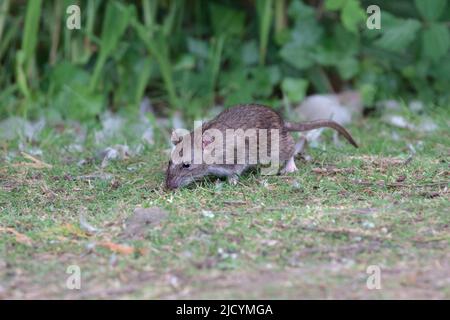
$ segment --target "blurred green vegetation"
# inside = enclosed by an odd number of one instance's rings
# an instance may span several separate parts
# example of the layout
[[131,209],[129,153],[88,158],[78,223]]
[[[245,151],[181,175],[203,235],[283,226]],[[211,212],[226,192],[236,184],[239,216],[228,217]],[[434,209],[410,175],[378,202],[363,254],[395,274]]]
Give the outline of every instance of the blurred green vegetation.
[[[150,1],[52,0],[0,0],[0,118],[14,114],[33,117],[43,112],[54,117],[84,120],[91,119],[107,108],[124,112],[136,112],[143,97],[148,96],[157,110],[167,115],[179,109],[188,117],[198,116],[216,103],[228,105],[250,102],[260,102],[278,107],[285,101],[300,102],[306,94],[331,92],[353,87],[361,92],[366,105],[371,106],[376,101],[387,98],[420,99],[431,105],[447,106],[450,99],[450,5],[447,0],[400,0],[396,1],[334,0],[247,0],[243,1],[159,0]],[[67,7],[75,3],[81,8],[81,30],[70,30],[66,27]],[[381,7],[381,30],[368,30],[366,8],[373,3]]]

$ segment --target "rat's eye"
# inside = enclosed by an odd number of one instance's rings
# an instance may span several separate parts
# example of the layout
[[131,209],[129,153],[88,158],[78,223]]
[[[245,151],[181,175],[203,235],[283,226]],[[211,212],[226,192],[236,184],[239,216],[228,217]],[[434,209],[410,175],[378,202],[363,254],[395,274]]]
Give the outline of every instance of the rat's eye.
[[189,168],[190,167],[190,163],[183,163],[182,166],[184,168]]

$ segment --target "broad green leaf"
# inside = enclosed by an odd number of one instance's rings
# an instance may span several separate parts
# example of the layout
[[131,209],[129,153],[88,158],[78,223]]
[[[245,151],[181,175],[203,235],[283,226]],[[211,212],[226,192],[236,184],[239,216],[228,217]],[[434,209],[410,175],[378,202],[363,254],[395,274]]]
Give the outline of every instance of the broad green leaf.
[[302,101],[305,96],[308,85],[308,81],[304,79],[294,78],[285,78],[282,82],[281,87],[283,92],[288,98],[291,102],[298,102]]
[[325,44],[321,46],[320,46],[315,50],[314,59],[319,65],[327,66],[331,66],[337,64],[339,64],[343,56],[341,51],[337,50],[336,49],[333,45],[329,45]]
[[291,32],[291,42],[307,47],[313,47],[317,45],[320,41],[323,35],[323,29],[316,21],[312,20],[308,20],[304,21],[298,21]]
[[300,70],[310,68],[314,63],[314,56],[311,50],[301,45],[294,43],[290,43],[281,48],[280,55],[286,62]]
[[432,71],[436,74],[436,76],[439,78],[446,81],[447,83],[447,87],[450,80],[450,56],[449,56],[441,60],[438,65],[434,68],[436,69]]
[[253,69],[251,73],[252,78],[247,81],[253,84],[251,85],[254,89],[252,93],[255,98],[261,97],[265,98],[269,97],[273,90],[269,69],[261,67]]
[[450,45],[450,33],[447,26],[445,24],[441,24],[433,23],[427,28],[423,32],[423,50],[424,56],[429,58],[433,61],[436,61],[448,53]]
[[242,54],[241,52],[242,58],[242,62],[246,65],[253,65],[258,63],[258,47],[256,41],[253,40],[245,43],[242,48]]
[[322,27],[314,20],[308,20],[304,21],[303,20],[297,22],[291,33],[291,40],[285,44],[280,51],[280,55],[283,59],[285,61],[291,65],[299,69],[306,69],[314,64],[314,48],[319,44],[323,34]]
[[208,59],[209,55],[209,46],[207,42],[205,41],[189,37],[187,40],[187,45],[189,52],[196,56],[196,57],[204,59]]
[[338,10],[344,7],[347,1],[348,0],[326,0],[325,3],[325,9],[328,10]]
[[173,71],[186,70],[192,70],[195,66],[195,58],[193,55],[189,54],[183,54],[177,61],[173,68]]
[[210,17],[215,35],[240,35],[244,32],[245,12],[236,10],[231,7],[211,2],[209,6],[210,12]]
[[365,83],[360,86],[359,86],[358,90],[361,94],[364,106],[365,105],[373,105],[375,98],[375,97],[377,90],[375,85],[367,83]]
[[415,3],[416,7],[423,18],[429,21],[436,21],[442,14],[445,10],[447,2],[447,0],[415,0]]
[[347,30],[339,25],[334,28],[332,37],[333,45],[333,49],[340,52],[344,55],[348,56],[349,55],[353,55],[358,53],[360,49],[360,37],[358,33],[354,33]]
[[274,85],[278,84],[281,78],[281,73],[280,69],[278,65],[273,65],[271,66],[267,66],[266,68],[267,70],[269,75],[269,79],[272,85]]
[[416,39],[416,33],[420,27],[420,23],[416,20],[410,19],[405,20],[403,19],[398,19],[395,25],[391,27],[384,30],[381,38],[374,42],[376,45],[385,49],[397,52],[404,50],[410,43]]
[[294,21],[315,20],[316,16],[316,13],[314,8],[310,6],[304,4],[302,1],[298,0],[293,0],[289,6],[288,10],[288,14]]
[[352,77],[356,75],[359,70],[359,63],[356,59],[352,57],[349,57],[342,60],[337,64],[337,68],[341,77],[345,80],[351,79]]
[[341,12],[341,17],[342,23],[346,29],[352,32],[356,33],[358,30],[358,24],[366,20],[366,15],[364,11],[357,0],[347,0]]
[[49,98],[51,105],[50,107],[55,109],[66,118],[85,120],[90,119],[102,111],[104,104],[104,95],[90,92],[86,84],[90,77],[89,73],[81,68],[67,62],[63,62],[55,66],[50,75],[50,81]]

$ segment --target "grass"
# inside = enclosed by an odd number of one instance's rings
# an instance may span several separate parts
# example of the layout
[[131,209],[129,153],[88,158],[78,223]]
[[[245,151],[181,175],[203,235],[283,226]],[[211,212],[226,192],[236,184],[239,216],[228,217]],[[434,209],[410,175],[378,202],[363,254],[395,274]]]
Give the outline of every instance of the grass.
[[[11,162],[3,162],[0,172],[0,297],[5,298],[335,298],[450,298],[450,217],[448,192],[450,139],[448,135],[448,116],[436,118],[440,125],[439,131],[425,134],[389,127],[374,119],[365,120],[350,129],[361,145],[358,150],[346,145],[336,149],[329,140],[326,151],[311,149],[312,162],[297,160],[298,172],[287,176],[263,176],[249,174],[236,186],[211,181],[170,193],[162,189],[166,157],[162,145],[149,148],[140,156],[112,163],[102,171],[110,175],[110,179],[81,178],[101,171],[98,161],[80,167],[76,164],[80,158],[92,156],[92,150],[75,156],[64,151],[68,139],[48,128],[39,143],[44,152],[43,161],[53,167],[44,169],[41,162],[33,165],[30,159],[20,157]],[[159,224],[149,226],[143,238],[128,239],[121,236],[124,221],[139,207],[163,207],[169,216]],[[71,265],[81,266],[81,290],[66,289],[66,268]],[[368,265],[378,265],[381,269],[381,290],[367,290]],[[80,213],[101,232],[90,234],[79,225]],[[423,140],[422,148],[408,161],[408,143],[416,145]],[[397,131],[401,139],[391,140],[391,131]],[[3,155],[15,144],[3,144]]]

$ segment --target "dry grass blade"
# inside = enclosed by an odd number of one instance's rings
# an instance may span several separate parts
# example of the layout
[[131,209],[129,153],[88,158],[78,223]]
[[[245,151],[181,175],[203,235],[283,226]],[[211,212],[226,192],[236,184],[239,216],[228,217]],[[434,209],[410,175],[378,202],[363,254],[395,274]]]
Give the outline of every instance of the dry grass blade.
[[9,227],[0,227],[0,232],[3,232],[13,234],[15,237],[16,241],[22,244],[24,244],[28,246],[32,246],[32,242],[30,238],[25,235],[20,233],[14,229]]
[[21,153],[23,157],[33,162],[19,162],[12,165],[12,166],[17,167],[24,167],[37,169],[52,168],[52,165],[46,163],[24,152]]

